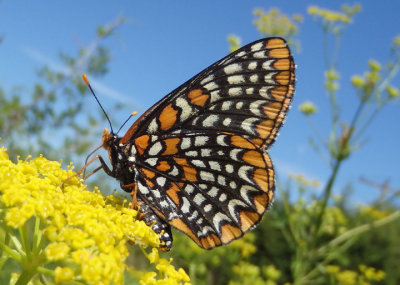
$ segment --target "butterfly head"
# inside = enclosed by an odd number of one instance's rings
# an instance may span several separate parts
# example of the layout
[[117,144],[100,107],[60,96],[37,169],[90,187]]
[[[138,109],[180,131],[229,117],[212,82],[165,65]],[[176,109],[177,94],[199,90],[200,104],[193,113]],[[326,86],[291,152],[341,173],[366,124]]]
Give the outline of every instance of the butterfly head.
[[102,147],[108,151],[110,161],[112,165],[115,165],[118,159],[118,148],[120,139],[117,135],[112,132],[110,133],[107,128],[105,128],[103,133],[102,140]]

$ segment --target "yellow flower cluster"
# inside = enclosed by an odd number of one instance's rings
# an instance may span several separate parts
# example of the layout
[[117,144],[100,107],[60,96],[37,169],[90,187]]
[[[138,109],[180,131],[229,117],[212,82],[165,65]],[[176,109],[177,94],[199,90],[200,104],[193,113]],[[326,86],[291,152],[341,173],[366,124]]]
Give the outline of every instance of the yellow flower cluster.
[[[55,269],[52,275],[56,283],[68,281],[81,281],[91,284],[123,284],[126,267],[125,261],[129,254],[127,246],[129,241],[144,248],[148,246],[153,247],[152,256],[158,254],[159,238],[143,221],[136,220],[137,211],[127,208],[114,196],[104,197],[99,191],[91,192],[86,190],[77,177],[67,180],[63,188],[62,183],[74,173],[70,170],[66,171],[60,168],[60,163],[48,160],[43,157],[23,161],[19,160],[16,164],[10,161],[4,148],[0,148],[0,217],[10,229],[20,229],[33,217],[40,221],[40,233],[35,232],[34,241],[43,238],[41,242],[43,250],[37,249],[40,253],[39,260],[45,260],[40,266],[48,266]],[[190,281],[183,269],[176,270],[169,261],[159,258],[148,258],[151,262],[156,264],[156,268],[163,276],[163,280],[169,280],[170,284],[179,284]],[[148,281],[148,276],[143,276],[142,284],[155,284]]]
[[386,273],[381,270],[378,270],[372,267],[368,267],[365,265],[359,265],[359,272],[351,270],[341,270],[340,266],[336,265],[326,265],[325,267],[326,273],[335,277],[339,284],[348,285],[355,285],[357,284],[370,285],[375,282],[382,281],[385,277]]
[[377,208],[373,206],[367,205],[360,205],[358,206],[360,213],[361,213],[368,216],[372,217],[372,218],[377,220],[385,218],[390,215],[390,213],[386,211],[382,211]]
[[171,262],[159,257],[158,251],[154,247],[151,252],[146,255],[150,262],[156,264],[156,268],[158,272],[159,277],[157,278],[157,272],[148,272],[142,276],[140,283],[142,285],[169,285],[182,284],[189,285],[190,278],[182,268],[180,268],[177,270],[169,263]]
[[281,13],[279,9],[272,8],[267,12],[261,9],[254,9],[253,14],[257,17],[253,22],[254,24],[260,32],[266,35],[289,37],[298,33],[297,22],[301,22],[303,19],[301,15],[293,15],[292,19],[288,16]]
[[318,6],[309,6],[308,9],[308,14],[318,16],[328,22],[341,22],[348,23],[352,20],[349,16],[344,13],[334,11],[317,7]]

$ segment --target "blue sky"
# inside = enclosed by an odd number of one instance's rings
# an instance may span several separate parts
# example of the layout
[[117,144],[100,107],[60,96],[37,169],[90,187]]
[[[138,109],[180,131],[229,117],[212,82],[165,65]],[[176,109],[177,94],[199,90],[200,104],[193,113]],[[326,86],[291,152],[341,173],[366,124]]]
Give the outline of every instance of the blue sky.
[[[94,39],[96,27],[114,20],[119,14],[129,19],[129,23],[119,29],[116,36],[109,39],[104,43],[111,49],[113,58],[109,67],[110,71],[101,81],[93,85],[105,106],[110,102],[122,102],[140,111],[144,111],[163,96],[215,61],[227,54],[228,48],[226,37],[230,34],[241,36],[243,45],[261,37],[252,23],[254,8],[270,9],[275,6],[288,15],[297,13],[304,15],[304,21],[300,26],[300,33],[297,37],[301,44],[301,52],[294,54],[298,67],[296,92],[292,109],[276,143],[270,152],[278,172],[282,178],[289,173],[301,173],[324,182],[330,172],[328,167],[309,146],[308,139],[311,133],[304,117],[297,109],[302,102],[310,99],[318,105],[319,111],[314,118],[314,123],[322,134],[327,136],[329,128],[329,104],[323,85],[322,31],[306,12],[309,4],[338,10],[343,3],[354,4],[354,2],[332,1],[280,1],[276,0],[262,1],[183,1],[34,1],[0,1],[0,34],[3,38],[0,48],[0,85],[7,90],[17,85],[30,90],[38,79],[34,71],[45,63],[62,69],[58,56],[60,51],[75,55],[78,47],[87,45]],[[372,58],[386,63],[393,38],[400,33],[400,1],[362,1],[362,12],[355,16],[355,21],[345,30],[339,55],[339,70],[341,75],[339,99],[342,105],[343,118],[348,122],[357,105],[357,100],[348,79],[353,75],[362,74],[367,68],[367,61]],[[356,201],[369,201],[378,195],[378,191],[359,182],[361,175],[379,183],[389,178],[392,186],[399,188],[400,182],[399,124],[400,120],[399,103],[387,105],[365,134],[366,145],[343,164],[335,190],[339,192],[344,185],[354,182],[354,197]],[[398,75],[393,84],[399,86],[400,81]],[[98,108],[93,104],[88,104],[86,108]],[[122,116],[118,121],[122,123],[127,116]]]

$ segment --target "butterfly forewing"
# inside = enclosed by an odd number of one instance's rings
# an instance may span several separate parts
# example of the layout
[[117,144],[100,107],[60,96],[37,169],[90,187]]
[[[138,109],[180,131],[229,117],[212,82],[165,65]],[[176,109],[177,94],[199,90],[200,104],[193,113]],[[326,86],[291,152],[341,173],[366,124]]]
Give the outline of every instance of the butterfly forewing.
[[[274,141],[283,122],[294,92],[294,62],[286,42],[280,38],[268,38],[249,44],[212,65],[163,98],[134,123],[119,143],[132,152],[124,152],[128,157],[127,161],[134,161],[134,172],[137,194],[159,217],[191,238],[201,247],[209,249],[222,244],[226,244],[240,237],[258,223],[272,201],[274,188],[274,172],[271,160],[265,151]],[[118,173],[116,177],[127,177],[127,173]]]
[[127,142],[133,135],[136,137],[142,134],[159,134],[176,132],[193,132],[197,130],[203,131],[207,129],[232,132],[250,136],[258,146],[264,145],[267,147],[272,144],[282,123],[291,101],[294,90],[294,62],[286,42],[280,38],[270,38],[257,41],[242,48],[215,63],[176,89],[152,107],[132,126],[122,140]]

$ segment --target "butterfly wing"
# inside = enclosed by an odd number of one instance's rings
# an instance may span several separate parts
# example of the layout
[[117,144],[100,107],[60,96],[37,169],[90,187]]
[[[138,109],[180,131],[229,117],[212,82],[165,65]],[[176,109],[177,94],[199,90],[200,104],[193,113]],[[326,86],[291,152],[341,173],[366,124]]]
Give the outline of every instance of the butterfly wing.
[[295,68],[293,58],[285,41],[280,38],[267,38],[249,44],[213,64],[183,84],[159,101],[140,117],[131,127],[120,142],[125,143],[134,138],[144,134],[162,135],[174,132],[192,132],[197,130],[204,131],[205,129],[232,132],[250,136],[259,147],[268,148],[274,141],[282,124],[291,102],[294,91],[295,76],[294,72]]
[[137,151],[136,161],[138,194],[159,216],[171,225],[189,236],[201,247],[208,249],[222,244],[226,244],[240,237],[258,223],[272,201],[274,190],[274,172],[271,160],[265,151],[274,141],[283,122],[294,92],[294,62],[286,42],[280,38],[267,38],[249,44],[212,65],[172,92],[152,107],[132,126],[121,140],[122,143],[134,144]]

